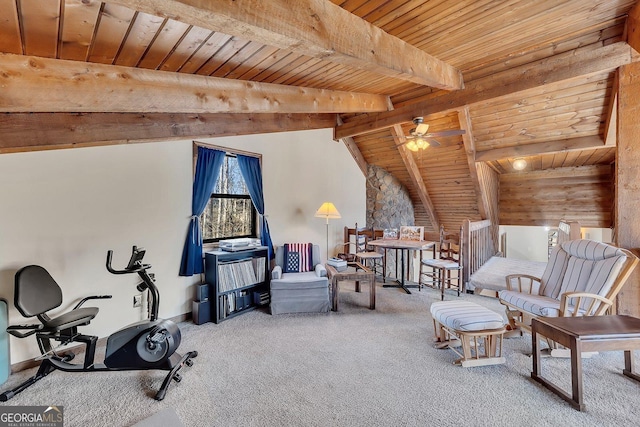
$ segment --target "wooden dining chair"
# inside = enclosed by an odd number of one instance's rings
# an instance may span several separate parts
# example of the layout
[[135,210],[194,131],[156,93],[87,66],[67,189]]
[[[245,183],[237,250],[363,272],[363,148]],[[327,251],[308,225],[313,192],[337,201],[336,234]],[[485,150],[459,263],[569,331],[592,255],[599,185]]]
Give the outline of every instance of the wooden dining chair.
[[356,232],[355,236],[356,240],[356,260],[366,267],[372,270],[375,275],[381,275],[383,254],[374,249],[367,244],[373,233],[373,229],[365,229],[359,230],[356,223]]
[[353,232],[353,241],[349,236],[345,237],[346,241],[342,244],[344,248],[344,252],[341,257],[349,262],[355,261],[372,270],[377,275],[382,275],[383,267],[383,254],[368,245],[368,241],[375,239],[376,232],[373,228],[359,227],[356,222]]
[[[436,288],[441,288],[442,299],[444,299],[444,292],[445,288],[455,288],[459,296],[463,283],[462,274],[462,265],[460,261],[460,242],[451,235],[447,234],[441,225],[440,235],[440,239],[437,252],[439,258],[430,258],[422,259],[420,264],[419,281],[419,290],[424,285],[430,286]],[[457,272],[454,277],[451,272]]]

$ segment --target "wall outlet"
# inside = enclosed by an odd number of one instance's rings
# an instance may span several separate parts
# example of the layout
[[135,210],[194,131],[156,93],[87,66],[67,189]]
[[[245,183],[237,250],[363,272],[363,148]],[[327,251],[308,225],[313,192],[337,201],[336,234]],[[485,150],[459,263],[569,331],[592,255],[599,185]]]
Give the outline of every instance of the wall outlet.
[[133,296],[133,306],[134,308],[141,307],[142,301],[142,294],[138,294]]

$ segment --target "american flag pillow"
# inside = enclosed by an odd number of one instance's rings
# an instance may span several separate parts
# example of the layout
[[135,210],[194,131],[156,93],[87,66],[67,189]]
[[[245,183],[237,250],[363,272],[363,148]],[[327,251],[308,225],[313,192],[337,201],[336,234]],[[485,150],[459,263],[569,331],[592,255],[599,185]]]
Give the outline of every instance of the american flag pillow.
[[288,243],[284,245],[284,264],[283,269],[285,273],[296,272],[308,272],[313,270],[312,255],[312,243]]

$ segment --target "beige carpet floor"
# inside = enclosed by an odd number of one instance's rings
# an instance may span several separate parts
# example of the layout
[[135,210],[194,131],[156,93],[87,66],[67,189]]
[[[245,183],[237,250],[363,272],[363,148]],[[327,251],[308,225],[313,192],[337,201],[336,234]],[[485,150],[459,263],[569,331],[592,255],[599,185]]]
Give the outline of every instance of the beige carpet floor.
[[[198,350],[194,367],[183,369],[183,381],[171,385],[166,398],[161,403],[152,399],[164,376],[160,371],[90,373],[55,372],[3,405],[64,405],[65,426],[130,426],[164,409],[172,408],[184,426],[621,426],[640,425],[640,384],[622,375],[623,352],[601,353],[583,362],[586,412],[578,412],[558,397],[531,380],[530,336],[505,340],[506,364],[486,367],[464,368],[452,364],[457,356],[450,350],[438,350],[433,347],[433,326],[429,311],[430,304],[440,299],[437,291],[429,289],[409,295],[398,289],[377,287],[377,310],[368,310],[368,293],[356,294],[349,282],[340,293],[340,312],[272,316],[263,310],[256,310],[217,325],[210,323],[198,326],[191,323],[181,324],[183,338],[181,350]],[[565,359],[543,359],[544,373],[568,389],[570,385],[569,361]],[[464,294],[461,299],[480,303],[498,312],[504,312],[496,299]],[[21,382],[31,371],[12,375],[3,388]],[[446,296],[447,300],[459,298],[453,293]]]

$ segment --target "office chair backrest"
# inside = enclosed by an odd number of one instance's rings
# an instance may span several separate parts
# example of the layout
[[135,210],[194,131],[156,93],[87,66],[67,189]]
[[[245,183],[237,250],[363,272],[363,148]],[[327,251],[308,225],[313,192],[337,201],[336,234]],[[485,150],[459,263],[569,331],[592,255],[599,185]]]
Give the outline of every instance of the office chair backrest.
[[15,274],[15,285],[14,304],[18,311],[25,317],[31,317],[39,315],[60,306],[62,302],[62,292],[60,287],[51,276],[43,267],[35,265],[31,265],[22,268]]

